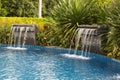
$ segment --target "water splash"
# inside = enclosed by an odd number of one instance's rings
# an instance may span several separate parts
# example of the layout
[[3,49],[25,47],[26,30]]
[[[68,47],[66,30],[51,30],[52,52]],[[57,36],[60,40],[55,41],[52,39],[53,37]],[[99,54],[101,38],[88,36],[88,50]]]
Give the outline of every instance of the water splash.
[[119,75],[115,77],[118,79],[120,79],[120,75]]
[[81,55],[71,54],[60,54],[60,55],[68,58],[79,59],[86,60],[90,60],[91,58],[90,57],[86,57]]
[[113,78],[117,80],[120,80],[120,75],[118,74],[116,75],[114,75]]
[[5,47],[6,49],[15,50],[27,50],[27,48],[15,47]]

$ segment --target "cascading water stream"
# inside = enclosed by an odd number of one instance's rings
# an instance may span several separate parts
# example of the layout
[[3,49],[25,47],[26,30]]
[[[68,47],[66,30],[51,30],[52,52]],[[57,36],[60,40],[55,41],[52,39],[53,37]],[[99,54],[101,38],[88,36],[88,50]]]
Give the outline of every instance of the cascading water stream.
[[[88,40],[89,38],[89,44],[88,51],[85,52],[90,52],[92,46],[93,36],[91,35],[93,35],[95,30],[91,30],[90,32],[91,36],[90,34]],[[86,55],[89,56],[89,55],[90,54]]]
[[85,51],[86,47],[87,43],[88,45],[87,40],[90,29],[85,29],[82,35],[82,39],[81,37],[82,41],[81,39],[82,43],[81,42],[82,46],[82,51],[81,49],[82,53],[81,55],[84,56],[84,52],[87,53]]
[[18,44],[20,47],[22,38],[22,33],[24,29],[24,27],[20,27],[22,28],[18,28],[20,29],[20,33],[18,39]]
[[36,37],[37,29],[38,29],[36,25],[34,24],[13,24],[11,28],[11,30],[10,35],[11,33],[9,40],[10,38],[9,42],[10,40],[9,45],[10,46],[6,47],[6,49],[19,50],[27,50],[27,48],[25,48],[25,45],[36,45]]
[[36,25],[34,24],[13,24],[11,28],[11,34],[9,40],[10,38],[9,42],[10,40],[9,44],[10,42],[9,47],[6,48],[12,49],[16,49],[16,46],[18,50],[19,49],[24,48],[25,45],[36,45],[36,37],[37,29],[38,29]]
[[29,28],[30,27],[26,27],[25,33],[24,36],[25,34],[23,42],[22,46],[23,45],[24,47],[26,40],[27,36]]
[[89,48],[90,49],[91,49],[91,45],[95,45],[91,43],[94,42],[94,37],[93,37],[95,33],[95,29],[85,29],[85,30],[81,39],[83,40],[81,40],[82,42],[81,41],[82,46],[82,50],[81,48],[82,54],[82,56],[86,56],[87,57],[88,56],[88,52],[90,52]]
[[12,46],[12,45],[14,34],[13,34],[16,28],[14,27],[12,27],[11,30],[10,42],[9,45]]
[[19,31],[19,27],[15,27],[14,26],[15,30],[14,32],[13,30],[13,35],[14,39],[13,37],[14,41],[14,47],[16,47],[17,40],[17,36],[14,34],[16,30],[17,31]]
[[[79,58],[88,60],[89,58],[89,54],[93,49],[94,51],[99,49],[96,48],[99,48],[100,44],[101,43],[99,39],[100,39],[97,34],[97,28],[95,27],[91,27],[93,28],[89,27],[91,28],[87,27],[89,28],[83,27],[79,28],[78,28],[73,35],[71,43],[73,43],[72,42],[75,38],[75,47],[74,54],[71,54],[71,46],[72,44],[70,46],[69,52],[68,53],[70,54],[66,54],[63,56],[75,58]],[[79,55],[77,55],[77,51],[80,44],[78,43],[81,43],[81,54]]]
[[86,52],[89,52],[89,47],[91,47],[90,41],[91,43],[92,41],[90,39],[91,35],[89,35],[90,34],[94,31],[93,30],[89,30],[89,32],[87,39],[86,40],[86,44],[90,46],[87,46],[85,50],[85,56],[88,57],[87,53]]
[[73,35],[73,38],[72,36],[70,47],[68,52],[70,55],[71,49],[71,47],[73,43],[73,39],[75,38],[76,34],[77,33],[79,29],[77,29]]
[[75,50],[74,54],[78,53],[77,52],[77,51],[79,44],[80,39],[82,36],[83,31],[84,33],[84,29],[78,29],[78,31],[75,42],[76,42],[75,46]]

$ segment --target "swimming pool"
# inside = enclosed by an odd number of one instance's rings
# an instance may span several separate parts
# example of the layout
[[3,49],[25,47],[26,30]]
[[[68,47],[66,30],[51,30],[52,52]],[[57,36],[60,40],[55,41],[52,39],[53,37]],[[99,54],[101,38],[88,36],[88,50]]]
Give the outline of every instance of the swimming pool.
[[[21,49],[15,49],[5,48],[9,45],[0,45],[0,80],[120,80],[120,62],[116,60],[112,59],[102,56],[96,54],[92,54],[92,53],[89,55],[90,59],[82,59],[75,57],[68,57],[63,54],[68,54],[68,50],[66,49],[55,48],[51,48],[39,46],[26,46],[25,48]],[[81,54],[79,50],[77,55]],[[71,53],[72,55],[72,50]]]

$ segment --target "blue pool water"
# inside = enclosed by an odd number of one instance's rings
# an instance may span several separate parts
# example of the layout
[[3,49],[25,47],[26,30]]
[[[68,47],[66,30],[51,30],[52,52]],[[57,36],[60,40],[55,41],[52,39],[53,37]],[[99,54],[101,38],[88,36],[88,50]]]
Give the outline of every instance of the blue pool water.
[[[67,54],[68,50],[64,49],[50,48],[38,46],[31,46],[33,47],[27,46],[27,49],[7,49],[5,45],[1,45],[0,50],[0,80],[120,80],[120,63],[119,61],[108,58],[98,55],[94,54],[90,54],[90,59],[82,59],[75,57],[68,57],[63,54]],[[77,55],[81,54],[79,50]],[[72,55],[72,52],[71,53]]]

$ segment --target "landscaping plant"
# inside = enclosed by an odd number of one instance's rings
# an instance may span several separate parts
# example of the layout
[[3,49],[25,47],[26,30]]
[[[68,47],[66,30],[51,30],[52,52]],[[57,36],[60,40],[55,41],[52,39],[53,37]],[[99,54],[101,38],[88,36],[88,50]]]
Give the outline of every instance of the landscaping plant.
[[114,58],[120,59],[120,1],[118,0],[112,0],[112,3],[108,6],[110,7],[107,6],[105,10],[106,10],[107,18],[107,24],[110,28],[110,30],[108,34],[108,46],[107,46],[109,54],[107,55]]
[[56,25],[61,29],[59,33],[60,33],[61,36],[62,34],[61,39],[63,42],[67,37],[67,42],[70,43],[71,43],[71,40],[79,24],[80,25],[105,25],[106,20],[105,17],[106,15],[104,11],[104,7],[105,5],[110,3],[110,0],[98,0],[100,1],[96,0],[60,0],[57,6],[55,6],[54,10],[52,12],[52,18],[56,21]]

